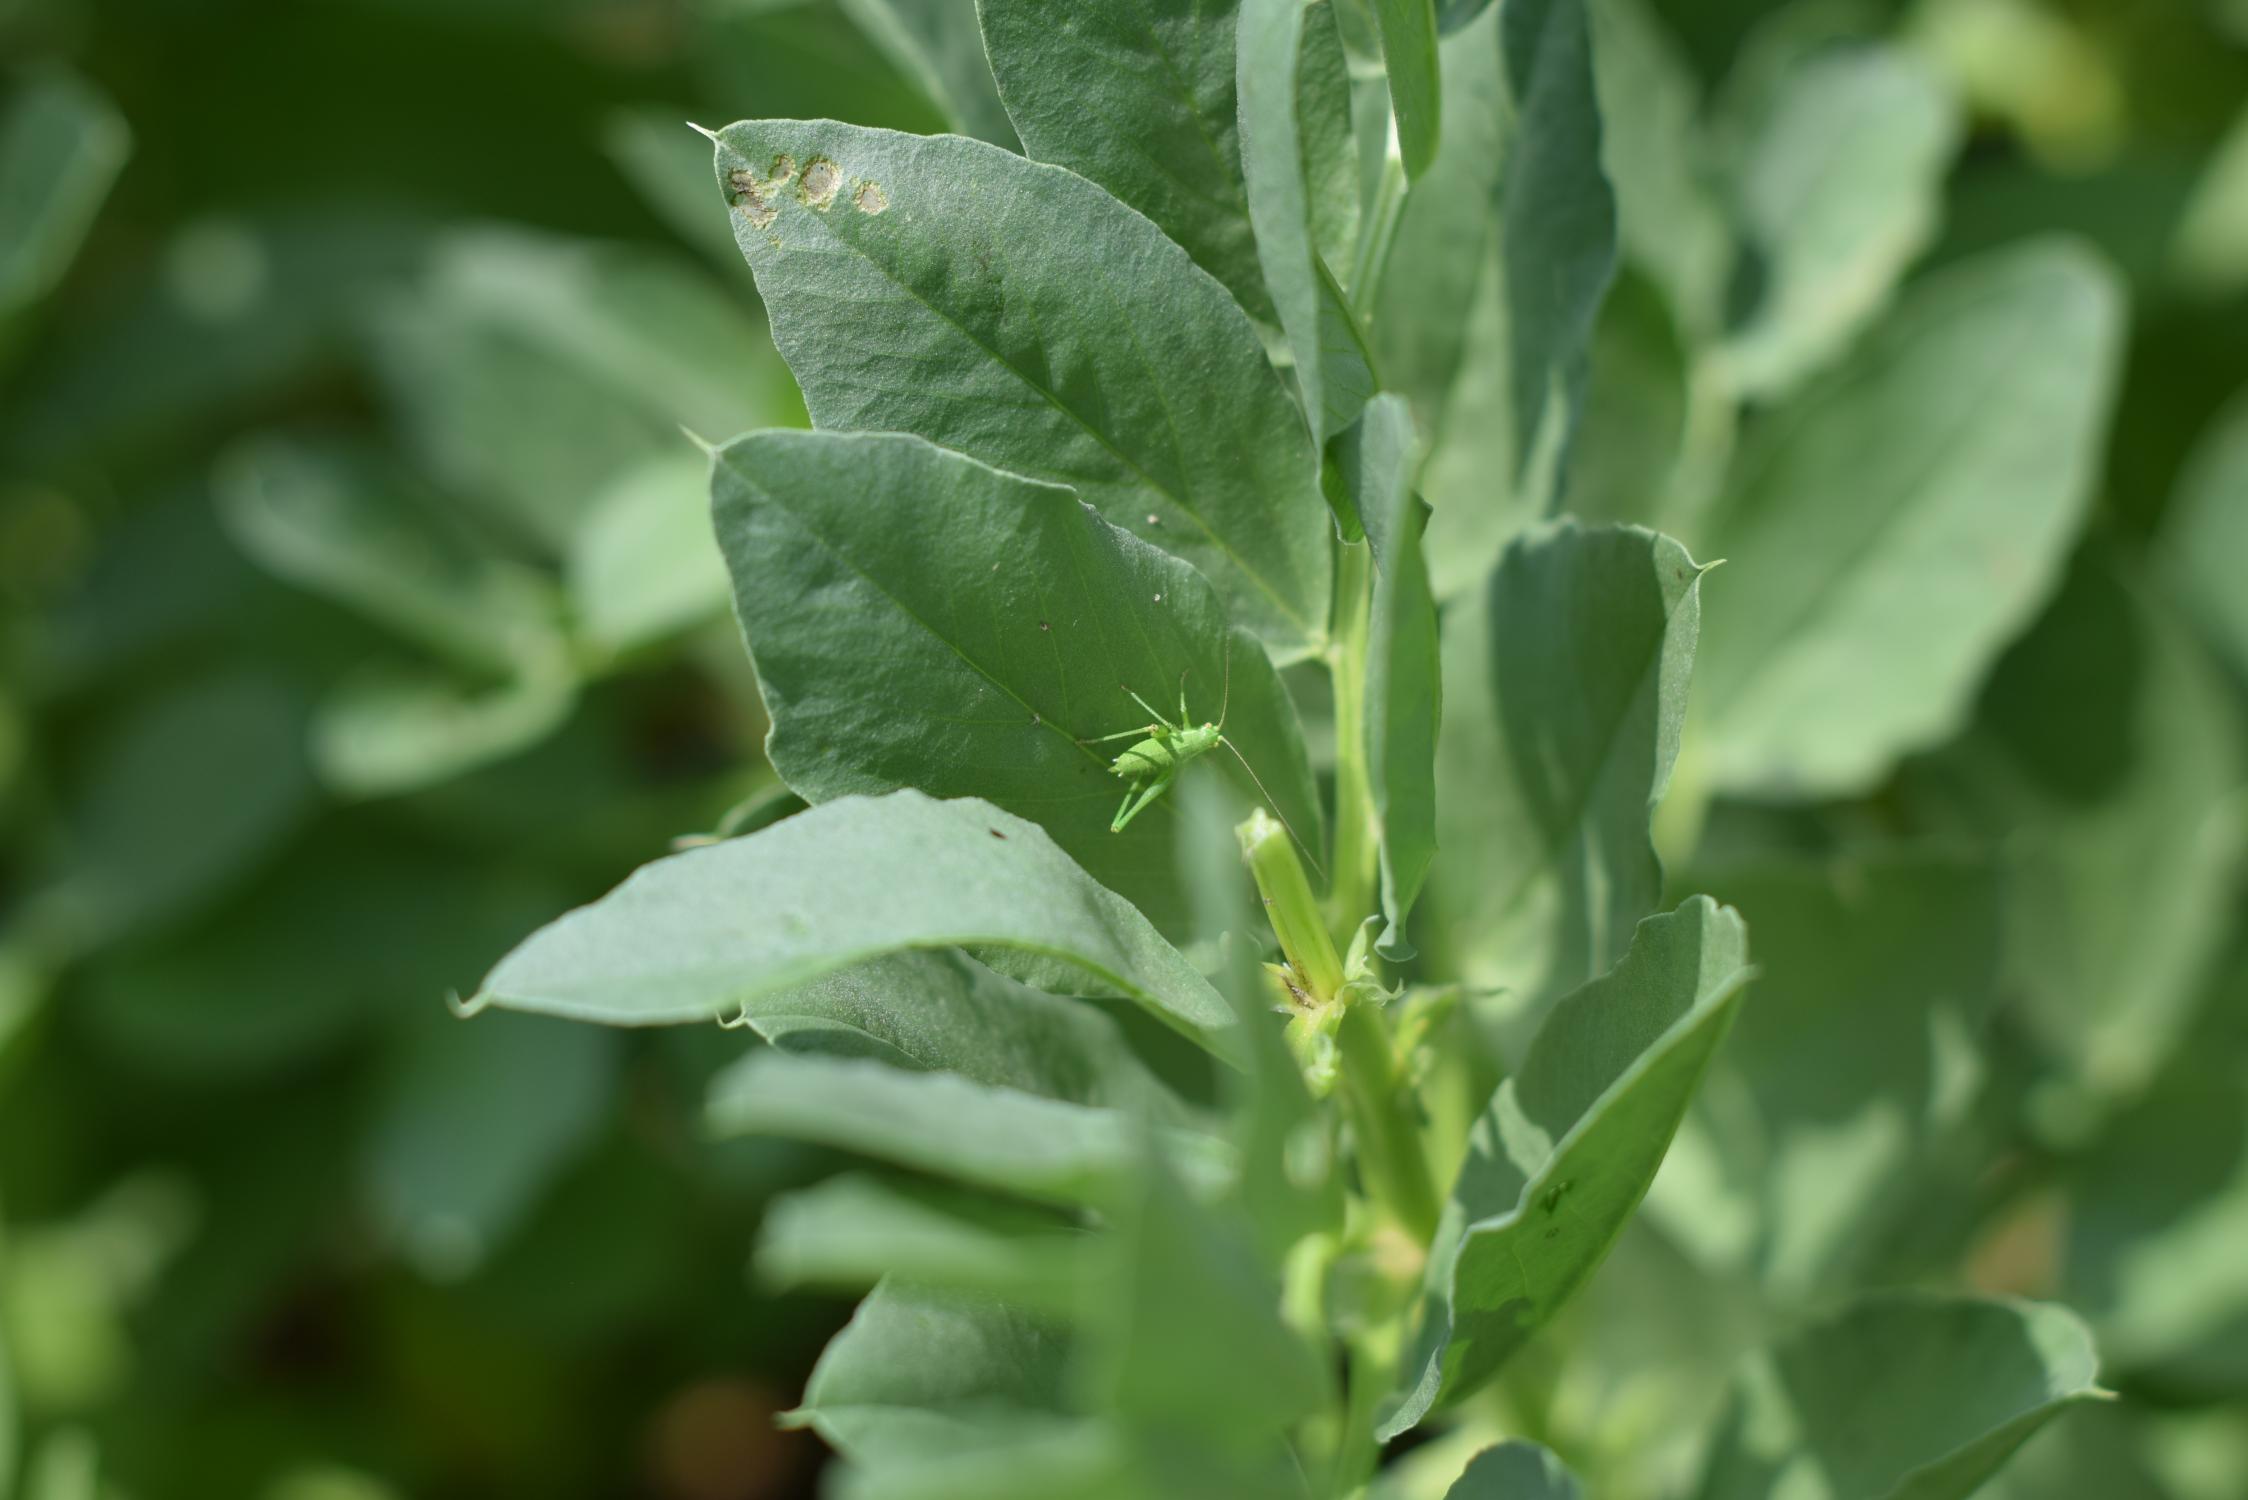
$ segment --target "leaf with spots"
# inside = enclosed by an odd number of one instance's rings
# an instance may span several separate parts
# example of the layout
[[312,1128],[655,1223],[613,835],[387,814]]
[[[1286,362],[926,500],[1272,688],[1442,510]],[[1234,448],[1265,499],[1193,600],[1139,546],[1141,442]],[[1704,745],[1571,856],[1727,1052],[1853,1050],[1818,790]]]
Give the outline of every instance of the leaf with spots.
[[1014,472],[1073,487],[1108,519],[1195,564],[1215,585],[1234,615],[1291,658],[1324,642],[1331,582],[1331,530],[1307,430],[1253,325],[1226,291],[1149,221],[1077,174],[957,137],[922,138],[825,122],[759,121],[729,125],[717,142],[717,170],[779,343],[821,429],[911,432]]
[[1240,756],[1213,752],[1237,818],[1271,794],[1272,806],[1316,852],[1322,818],[1294,707],[1255,638],[1229,626],[1213,588],[1190,567],[1105,521],[1066,489],[1010,475],[906,435],[752,433],[717,453],[713,502],[721,544],[734,575],[736,603],[773,724],[767,754],[788,783],[812,802],[910,785],[937,796],[977,796],[1042,825],[1085,870],[1173,931],[1184,917],[1177,888],[1177,810],[1166,797],[1117,833],[1110,826],[1127,788],[1109,769],[1123,743],[1091,743],[1149,723],[1131,692],[1172,718],[1182,689],[1195,724],[1219,721]]

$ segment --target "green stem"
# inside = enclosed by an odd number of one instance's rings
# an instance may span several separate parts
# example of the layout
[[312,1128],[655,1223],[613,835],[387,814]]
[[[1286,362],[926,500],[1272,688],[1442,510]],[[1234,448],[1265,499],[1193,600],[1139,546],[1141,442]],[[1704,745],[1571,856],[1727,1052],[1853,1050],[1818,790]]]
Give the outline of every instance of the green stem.
[[1403,212],[1409,183],[1393,138],[1377,189],[1359,238],[1349,291],[1351,311],[1362,321],[1370,317]]
[[1416,1243],[1425,1247],[1434,1239],[1441,1210],[1413,1111],[1413,1093],[1406,1085],[1380,1008],[1361,1002],[1347,1007],[1337,1030],[1342,1100],[1356,1140],[1359,1166],[1371,1196]]
[[1262,806],[1235,830],[1263,900],[1267,916],[1288,962],[1316,1004],[1329,1004],[1340,990],[1344,979],[1342,962],[1285,828]]
[[1336,942],[1344,944],[1373,907],[1378,869],[1373,797],[1365,747],[1365,668],[1372,573],[1370,547],[1360,543],[1343,546],[1338,569],[1335,630],[1330,666],[1334,698],[1336,749],[1336,823],[1330,909]]

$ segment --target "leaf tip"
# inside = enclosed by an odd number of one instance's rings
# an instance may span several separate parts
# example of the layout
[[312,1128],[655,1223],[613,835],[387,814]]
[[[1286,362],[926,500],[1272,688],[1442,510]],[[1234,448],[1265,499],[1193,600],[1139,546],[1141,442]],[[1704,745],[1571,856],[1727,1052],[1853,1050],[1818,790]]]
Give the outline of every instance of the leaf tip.
[[464,1020],[473,1018],[489,1007],[492,998],[488,990],[480,990],[464,1000],[456,990],[448,990],[445,997],[447,1007],[456,1018]]
[[692,121],[686,121],[687,128],[706,138],[714,145],[721,145],[722,143],[717,132]]

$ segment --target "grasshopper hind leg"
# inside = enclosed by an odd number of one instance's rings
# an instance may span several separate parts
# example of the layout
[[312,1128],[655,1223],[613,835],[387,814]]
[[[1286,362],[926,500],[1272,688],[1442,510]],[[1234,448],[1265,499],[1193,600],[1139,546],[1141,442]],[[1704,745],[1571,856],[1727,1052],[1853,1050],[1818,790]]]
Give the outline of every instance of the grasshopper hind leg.
[[1135,817],[1169,788],[1174,776],[1168,772],[1148,783],[1128,792],[1111,826],[1111,833],[1121,832]]

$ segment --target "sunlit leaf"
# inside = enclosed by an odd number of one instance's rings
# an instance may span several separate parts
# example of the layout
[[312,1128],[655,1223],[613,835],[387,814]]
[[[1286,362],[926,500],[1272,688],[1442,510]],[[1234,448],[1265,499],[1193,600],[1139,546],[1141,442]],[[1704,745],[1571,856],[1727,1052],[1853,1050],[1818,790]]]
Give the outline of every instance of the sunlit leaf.
[[1727,790],[1803,799],[1868,790],[1903,752],[1939,742],[1962,723],[1983,673],[2052,588],[2095,481],[2121,331],[2117,289],[2102,264],[2067,244],[2040,243],[1964,263],[1916,287],[1844,365],[1775,414],[1741,455],[1707,549],[1728,562],[1727,580],[1704,621],[1698,698],[1714,783]]
[[[1217,1038],[1233,1020],[1223,1001],[1133,908],[1085,875],[1038,827],[972,798],[942,803],[908,790],[880,798],[849,797],[813,809],[753,835],[656,860],[599,902],[569,914],[529,937],[493,969],[474,1002],[629,1025],[708,1019],[864,960],[905,949],[973,945],[1056,984],[1072,976],[1083,987],[1130,997],[1190,1035]],[[886,893],[879,904],[863,899],[873,887]]]
[[1151,223],[1075,174],[956,137],[916,138],[840,125],[769,121],[729,125],[718,146],[718,174],[781,345],[821,428],[912,432],[1010,471],[1071,486],[1113,523],[1196,564],[1237,614],[1286,654],[1300,654],[1323,639],[1330,586],[1330,527],[1305,426],[1245,313]]

